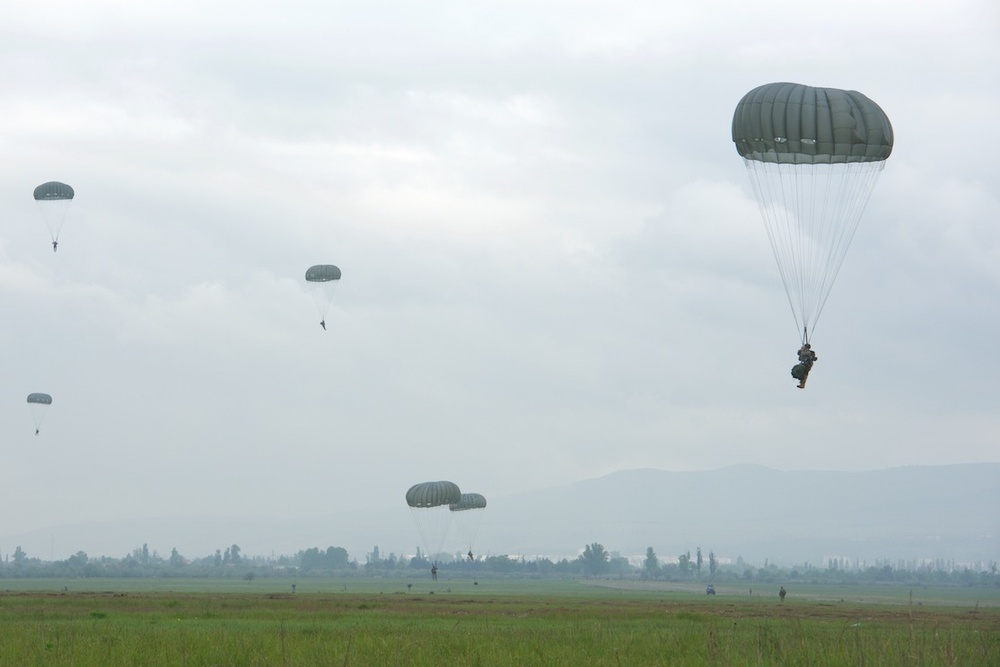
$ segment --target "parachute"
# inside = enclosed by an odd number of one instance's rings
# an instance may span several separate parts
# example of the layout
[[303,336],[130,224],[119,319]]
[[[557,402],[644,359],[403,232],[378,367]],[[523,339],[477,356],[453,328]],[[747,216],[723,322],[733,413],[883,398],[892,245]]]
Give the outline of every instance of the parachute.
[[38,185],[34,190],[33,196],[38,205],[50,235],[54,253],[57,249],[59,235],[69,207],[75,195],[73,188],[65,183],[53,181]]
[[470,553],[475,542],[487,503],[485,497],[478,493],[462,493],[458,502],[450,504],[449,508],[456,524]]
[[893,131],[888,117],[877,104],[859,92],[827,88],[818,88],[792,83],[772,83],[750,90],[737,105],[732,122],[732,138],[748,172],[784,286],[803,345],[810,339],[876,183],[893,146]]
[[27,402],[33,418],[35,426],[35,431],[36,435],[39,433],[41,424],[52,402],[52,398],[49,394],[43,393],[30,393],[27,397]]
[[313,265],[305,272],[305,279],[311,288],[312,294],[321,318],[321,324],[325,330],[325,319],[332,302],[333,296],[341,278],[341,270],[335,265]]
[[462,495],[458,485],[449,481],[436,481],[416,484],[407,491],[406,500],[419,531],[427,556],[433,559],[442,551],[451,521],[450,505],[460,502]]

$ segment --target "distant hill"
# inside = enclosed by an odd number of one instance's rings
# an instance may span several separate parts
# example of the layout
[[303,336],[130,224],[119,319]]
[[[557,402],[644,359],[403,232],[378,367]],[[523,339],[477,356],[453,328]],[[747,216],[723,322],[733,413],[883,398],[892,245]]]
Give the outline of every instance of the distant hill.
[[[621,471],[598,478],[527,493],[489,498],[474,551],[488,555],[575,557],[587,544],[598,542],[611,552],[641,557],[651,545],[663,561],[700,547],[706,559],[710,549],[721,559],[744,558],[748,563],[824,564],[830,556],[862,561],[940,558],[964,564],[1000,560],[1000,462],[962,465],[904,467],[865,472],[783,471],[746,465],[701,472],[671,472],[647,469]],[[360,563],[376,544],[384,554],[413,554],[420,537],[400,494],[400,505],[321,516],[286,518],[239,517],[157,518],[58,527],[0,538],[4,555],[18,546],[41,560],[63,559],[74,552],[120,557],[145,544],[166,557],[174,547],[185,557],[202,557],[237,543],[246,556],[291,554],[312,547],[342,546]],[[448,549],[457,553],[466,550],[453,530]]]
[[[668,472],[657,470],[628,470],[558,488],[509,498],[488,517],[493,529],[507,538],[508,549],[517,552],[563,553],[567,545],[583,546],[594,541],[623,554],[642,554],[651,545],[663,559],[701,547],[706,557],[709,548],[719,556],[761,562],[768,557],[772,562],[821,564],[830,556],[866,559],[941,558],[965,561],[998,559],[1000,547],[1000,463],[986,464],[895,468],[869,472],[781,471],[755,466],[735,466],[707,472]],[[545,526],[544,530],[515,531],[517,523]]]

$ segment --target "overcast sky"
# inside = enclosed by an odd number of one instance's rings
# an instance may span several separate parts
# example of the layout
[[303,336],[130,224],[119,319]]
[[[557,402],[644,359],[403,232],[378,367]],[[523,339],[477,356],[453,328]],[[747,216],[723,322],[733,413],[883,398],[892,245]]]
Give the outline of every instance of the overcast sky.
[[[1000,8],[994,0],[903,2],[465,2],[66,2],[7,2],[0,28],[0,441],[4,450],[1,535],[72,523],[149,516],[246,515],[296,516],[400,504],[411,483],[447,478],[488,498],[590,478],[621,469],[703,470],[747,462],[778,468],[855,470],[1000,460],[1000,177],[991,130],[1000,114]],[[820,358],[804,392],[789,375],[799,339],[742,161],[730,140],[732,109],[747,90],[774,80],[858,90],[875,100],[893,121],[896,143],[812,340]],[[52,179],[77,190],[55,253],[31,192]],[[330,263],[344,271],[324,332],[304,278],[306,267]],[[37,437],[25,397],[47,391],[54,400]]]

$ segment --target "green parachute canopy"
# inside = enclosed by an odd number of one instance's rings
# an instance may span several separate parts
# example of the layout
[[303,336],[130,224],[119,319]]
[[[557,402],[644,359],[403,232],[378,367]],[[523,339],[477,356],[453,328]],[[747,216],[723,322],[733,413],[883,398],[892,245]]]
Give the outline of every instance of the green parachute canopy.
[[809,342],[884,164],[893,149],[893,131],[888,117],[877,104],[859,92],[782,82],[763,85],[751,90],[737,103],[732,122],[732,140],[747,169],[802,343]]
[[27,403],[32,404],[51,405],[52,401],[52,397],[48,394],[44,393],[30,393],[27,397]]
[[482,509],[486,507],[487,503],[485,497],[478,493],[462,493],[458,502],[450,504],[450,510],[453,512],[458,512],[477,509]]
[[744,158],[763,162],[805,164],[824,164],[883,161],[890,156],[893,145],[893,133],[889,119],[877,104],[859,92],[828,88],[819,88],[791,83],[771,83],[753,89],[742,98],[735,110],[732,126],[732,136],[738,152]]
[[305,276],[306,281],[310,282],[319,283],[340,280],[341,276],[341,271],[336,265],[315,265],[307,269]]
[[75,194],[73,188],[67,184],[55,181],[52,181],[41,184],[34,189],[33,196],[36,201],[67,200],[72,200]]
[[406,492],[406,502],[412,508],[433,508],[460,502],[462,494],[459,488],[455,483],[448,481],[438,481],[434,482],[426,482],[414,485]]

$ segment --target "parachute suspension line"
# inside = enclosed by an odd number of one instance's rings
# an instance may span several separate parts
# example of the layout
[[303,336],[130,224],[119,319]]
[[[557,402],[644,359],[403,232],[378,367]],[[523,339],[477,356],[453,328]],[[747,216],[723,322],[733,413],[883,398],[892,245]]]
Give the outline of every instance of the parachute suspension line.
[[429,508],[410,508],[422,540],[423,546],[427,551],[426,557],[433,560],[439,557],[444,551],[444,547],[453,519],[447,505]]
[[[776,262],[779,273],[797,328],[804,328],[804,323],[800,321],[797,303],[801,301],[801,281],[796,281],[793,260],[796,255],[792,247],[793,242],[792,235],[794,228],[789,225],[787,211],[789,203],[785,193],[789,188],[782,187],[781,179],[782,174],[775,166],[744,158],[744,163],[747,169],[765,228]],[[798,292],[800,297],[797,301],[792,292]]]
[[41,213],[52,242],[58,242],[61,231],[69,208],[73,200],[71,199],[53,199],[36,202]]
[[885,162],[833,164],[812,164],[768,163],[744,159],[797,328],[807,343],[816,325]]
[[804,331],[812,321],[812,313],[809,308],[811,287],[815,282],[816,267],[814,258],[816,250],[813,231],[802,224],[802,220],[809,220],[813,209],[814,183],[807,178],[803,178],[803,172],[808,166],[790,164],[778,166],[788,184],[782,188],[785,199],[786,221],[786,234],[796,242],[787,261],[794,267],[792,273],[798,279],[796,283],[796,292],[802,326]]
[[828,252],[823,261],[829,268],[823,277],[822,283],[817,286],[816,299],[816,320],[824,307],[834,282],[838,275],[878,179],[885,165],[883,161],[845,164],[829,171],[831,175],[825,198],[825,210],[829,211],[825,218],[830,231],[828,238],[832,240],[828,245]]

